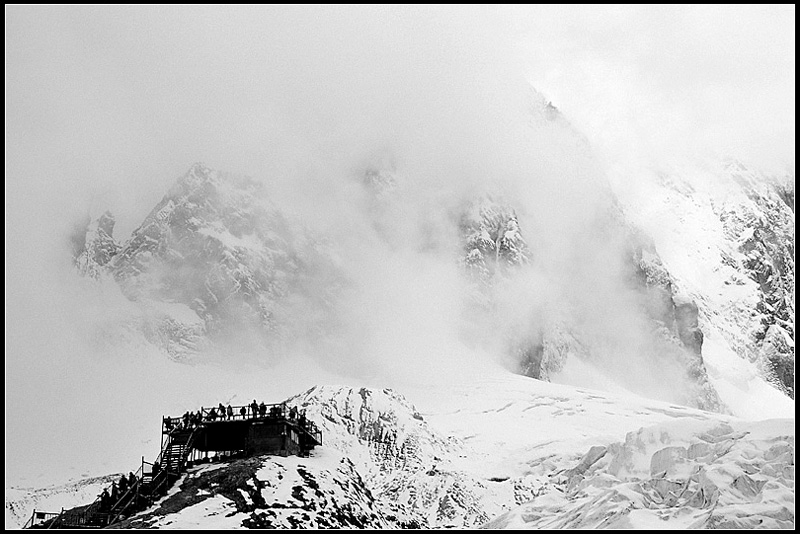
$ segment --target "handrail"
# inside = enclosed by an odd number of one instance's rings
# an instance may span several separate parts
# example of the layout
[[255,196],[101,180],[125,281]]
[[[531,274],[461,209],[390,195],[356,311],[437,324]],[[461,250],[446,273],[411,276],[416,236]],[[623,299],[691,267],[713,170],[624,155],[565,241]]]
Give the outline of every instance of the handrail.
[[[240,420],[260,421],[280,419],[284,420],[300,432],[309,436],[318,444],[322,444],[322,434],[315,423],[305,417],[305,411],[301,412],[293,405],[290,409],[285,402],[272,404],[256,404],[255,411],[252,404],[241,406],[230,406],[232,414],[228,415],[227,404],[221,414],[217,413],[217,408],[200,407],[198,419],[195,412],[186,412],[192,415],[192,419],[184,422],[184,417],[162,417],[162,433],[167,435],[166,443],[162,443],[162,449],[152,463],[144,461],[144,456],[135,476],[135,482],[126,489],[106,511],[102,509],[101,494],[91,503],[75,511],[61,509],[60,513],[40,512],[52,516],[43,518],[42,524],[46,523],[48,529],[64,525],[71,526],[107,526],[119,520],[120,516],[132,505],[134,497],[139,504],[138,496],[143,488],[148,502],[152,503],[153,497],[158,494],[164,485],[169,485],[171,476],[179,476],[184,470],[201,428],[205,428],[206,423],[218,421],[222,422]],[[173,469],[164,463],[166,454],[175,444],[176,434],[191,431],[184,442],[176,445],[183,448]],[[34,527],[36,509],[23,528]],[[154,473],[152,468],[157,463],[161,469]],[[150,473],[146,472],[145,466],[151,466]],[[212,418],[211,413],[218,414]],[[246,409],[242,415],[242,408]]]
[[63,507],[61,512],[48,512],[40,510],[32,509],[31,516],[27,522],[23,525],[22,529],[27,529],[33,527],[37,516],[37,513],[41,515],[41,524],[54,519],[60,515],[63,511]]
[[62,517],[64,514],[64,508],[62,507],[60,512],[58,514],[48,525],[46,529],[50,529],[54,526],[53,525],[57,523],[58,519]]
[[[285,417],[290,410],[287,406],[286,402],[272,404],[256,403],[256,413],[253,414],[252,404],[231,406],[232,415],[228,417],[227,412],[228,405],[224,405],[225,411],[221,416],[219,413],[218,406],[209,408],[201,407],[198,411],[201,415],[201,420],[199,424],[216,421],[247,420],[266,418]],[[184,416],[172,417],[162,417],[163,422],[169,422],[168,427],[164,428],[163,433],[169,434],[176,429],[185,429],[184,420]],[[191,416],[195,416],[197,412],[191,411],[185,413]],[[209,418],[213,409],[216,418],[213,419]],[[245,415],[241,414],[241,408],[245,408]]]

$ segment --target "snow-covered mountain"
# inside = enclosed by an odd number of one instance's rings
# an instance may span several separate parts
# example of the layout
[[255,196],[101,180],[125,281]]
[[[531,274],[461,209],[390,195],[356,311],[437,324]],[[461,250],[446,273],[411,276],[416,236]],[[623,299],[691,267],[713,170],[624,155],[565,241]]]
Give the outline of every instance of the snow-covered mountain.
[[320,270],[318,262],[326,262],[328,257],[318,251],[319,244],[313,241],[271,204],[262,184],[247,178],[220,173],[196,163],[178,180],[122,246],[111,238],[115,220],[108,211],[87,228],[84,248],[75,260],[80,272],[96,278],[106,277],[108,283],[116,282],[129,299],[140,304],[150,319],[143,334],[175,359],[188,358],[206,348],[210,342],[232,336],[243,331],[262,336],[266,342],[278,343],[285,335],[287,307],[301,301],[306,307],[324,309],[328,291],[334,291],[335,284],[320,285],[311,293],[305,281],[310,268],[336,277],[332,265]]
[[[629,396],[619,396],[500,373],[446,387],[409,387],[408,397],[395,390],[320,385],[289,399],[288,403],[302,408],[322,427],[324,445],[307,458],[260,457],[201,465],[188,472],[162,500],[121,526],[158,528],[349,527],[399,528],[410,527],[609,527],[688,526],[787,527],[794,523],[794,426],[791,418],[757,422]],[[6,499],[7,521],[10,507],[22,519],[37,502],[34,493],[24,500]]]
[[677,290],[695,301],[698,309],[698,325],[704,334],[704,361],[714,384],[726,403],[738,408],[730,383],[750,383],[750,388],[757,388],[758,375],[793,398],[794,392],[794,178],[790,175],[777,176],[753,171],[738,161],[704,166],[676,167],[666,174],[638,170],[634,179],[628,174],[634,171],[620,171],[610,178],[618,182],[617,191],[626,216],[651,236]]
[[[465,339],[471,343],[486,343],[482,336],[503,338],[500,348],[513,370],[535,378],[575,383],[569,371],[577,364],[608,368],[621,342],[627,350],[647,354],[675,383],[673,400],[703,409],[728,411],[737,398],[729,383],[739,381],[724,369],[739,365],[732,353],[755,365],[748,380],[766,380],[792,397],[794,374],[794,239],[793,184],[753,173],[738,163],[730,163],[706,177],[691,169],[638,181],[636,187],[596,186],[613,201],[595,217],[594,240],[607,241],[612,269],[597,276],[618,278],[603,298],[606,302],[574,300],[555,294],[545,306],[534,303],[543,296],[529,290],[524,273],[536,272],[549,258],[537,257],[536,238],[541,226],[518,215],[514,201],[489,192],[455,205],[442,207],[461,242],[450,247],[472,289],[463,296]],[[75,260],[80,273],[116,285],[143,310],[142,335],[176,359],[190,358],[217,344],[252,338],[268,351],[280,352],[283,342],[298,337],[329,336],[338,320],[336,304],[348,284],[359,284],[342,273],[332,237],[313,233],[274,204],[266,187],[261,182],[212,170],[197,163],[175,185],[121,246],[113,238],[114,217],[107,212],[88,226]],[[390,242],[403,213],[397,206],[402,179],[392,167],[364,171],[362,182],[368,217],[378,238]],[[608,304],[610,318],[622,314],[620,320],[598,320],[600,311],[586,307]],[[536,308],[535,317],[507,315],[514,308]],[[610,380],[618,380],[620,371],[610,370]]]
[[[266,184],[194,164],[168,191],[127,240],[114,239],[114,217],[106,212],[72,237],[75,265],[87,284],[113,288],[127,304],[100,327],[125,320],[125,335],[155,347],[176,362],[189,362],[212,349],[250,347],[266,361],[296,340],[323,339],[338,348],[332,357],[317,343],[307,359],[354,367],[362,360],[344,357],[364,340],[393,332],[394,316],[372,325],[368,320],[377,300],[403,304],[398,321],[418,313],[427,321],[442,313],[456,318],[451,338],[446,321],[434,332],[398,329],[392,359],[407,358],[420,380],[395,389],[319,385],[289,399],[321,427],[325,444],[309,458],[260,457],[202,466],[190,471],[164,499],[123,526],[168,528],[217,527],[478,527],[785,527],[794,525],[794,179],[758,173],[735,161],[720,165],[676,167],[668,173],[615,168],[605,177],[590,176],[580,194],[601,196],[578,226],[562,229],[568,218],[552,223],[517,196],[490,187],[423,205],[411,179],[393,164],[367,167],[348,184],[348,234],[309,228],[298,215],[278,204]],[[96,488],[88,481],[56,488],[7,490],[6,523],[19,524],[34,507],[78,505],[91,496],[76,487]],[[427,360],[449,350],[491,355],[468,370],[485,376],[462,381],[429,379],[437,367]],[[443,308],[419,309],[443,278],[417,279],[415,268],[446,265],[455,282]],[[583,155],[589,148],[556,109],[537,96],[531,115],[537,123],[553,124]],[[362,282],[376,266],[381,274],[363,291]],[[406,301],[386,291],[415,295]],[[406,348],[406,335],[422,339]],[[419,350],[431,339],[436,349]]]

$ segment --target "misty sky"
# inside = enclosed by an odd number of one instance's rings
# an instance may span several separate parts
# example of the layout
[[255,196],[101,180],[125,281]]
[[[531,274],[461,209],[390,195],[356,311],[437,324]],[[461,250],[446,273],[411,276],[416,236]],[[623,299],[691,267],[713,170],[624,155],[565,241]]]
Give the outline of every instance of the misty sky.
[[[524,168],[521,151],[507,147],[517,140],[516,87],[531,82],[585,135],[601,161],[610,168],[619,162],[656,167],[687,158],[733,156],[774,169],[794,169],[795,28],[793,6],[663,7],[224,7],[6,7],[6,170],[5,193],[6,412],[55,400],[81,402],[69,385],[32,390],[38,375],[52,378],[67,370],[81,334],[63,312],[83,313],[81,307],[63,302],[83,298],[71,281],[67,236],[78,218],[110,209],[119,219],[115,238],[123,241],[170,187],[195,162],[265,180],[280,194],[306,199],[338,198],[321,176],[343,176],[390,154],[416,182],[417,189],[464,191],[491,172],[514,174]],[[24,421],[7,418],[7,429],[20,429]],[[92,313],[103,314],[96,303],[81,302]],[[11,444],[21,450],[30,443],[19,440]]]
[[611,150],[610,159],[625,151],[654,161],[678,154],[712,153],[754,160],[780,168],[794,164],[794,6],[660,7],[556,7],[512,8],[334,8],[268,7],[259,8],[195,7],[11,7],[6,10],[6,200],[12,230],[22,204],[13,199],[45,197],[53,209],[75,211],[113,209],[127,233],[163,193],[165,185],[199,159],[216,168],[258,176],[291,168],[311,150],[347,151],[371,138],[379,149],[392,143],[393,130],[410,126],[398,109],[432,114],[447,105],[448,89],[470,82],[480,69],[528,79],[560,108],[599,149]]

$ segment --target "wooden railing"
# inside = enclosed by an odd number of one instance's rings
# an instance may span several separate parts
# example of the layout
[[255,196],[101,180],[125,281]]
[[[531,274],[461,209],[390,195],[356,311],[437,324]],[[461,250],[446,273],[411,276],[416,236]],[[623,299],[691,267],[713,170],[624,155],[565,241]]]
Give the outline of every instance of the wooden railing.
[[43,524],[56,518],[62,514],[64,510],[63,509],[59,512],[49,512],[33,510],[30,519],[23,525],[22,529],[27,529],[37,525]]
[[162,418],[162,434],[169,434],[176,430],[183,430],[208,423],[229,421],[285,419],[294,424],[297,428],[311,436],[319,444],[323,443],[321,432],[313,421],[306,419],[304,415],[296,409],[287,407],[286,403],[272,404],[256,404],[255,407],[252,403],[248,405],[230,406],[232,415],[228,415],[228,406],[223,406],[224,415],[220,416],[220,406],[211,408],[202,407],[196,412],[187,412],[188,416],[174,417],[166,416]]
[[[190,417],[162,417],[162,436],[166,435],[166,442],[162,441],[161,451],[153,462],[146,462],[143,456],[141,464],[135,474],[135,482],[131,485],[108,507],[103,507],[100,495],[89,505],[76,509],[53,512],[34,511],[23,528],[33,528],[39,525],[43,528],[96,527],[105,527],[120,520],[121,516],[131,509],[131,505],[138,509],[143,497],[149,505],[159,496],[166,493],[166,490],[182,473],[193,450],[193,445],[197,435],[196,429],[203,427],[209,423],[219,422],[251,420],[281,420],[287,422],[301,432],[311,437],[317,445],[322,443],[322,435],[317,426],[294,407],[290,408],[284,403],[267,405],[263,403],[254,405],[252,404],[243,406],[230,406],[232,414],[228,415],[228,406],[224,406],[224,414],[220,418],[219,409],[202,407]],[[168,468],[164,455],[173,445],[183,447],[182,455],[178,460],[177,471]],[[192,430],[185,443],[174,444],[177,433]],[[160,469],[154,471],[156,463]]]

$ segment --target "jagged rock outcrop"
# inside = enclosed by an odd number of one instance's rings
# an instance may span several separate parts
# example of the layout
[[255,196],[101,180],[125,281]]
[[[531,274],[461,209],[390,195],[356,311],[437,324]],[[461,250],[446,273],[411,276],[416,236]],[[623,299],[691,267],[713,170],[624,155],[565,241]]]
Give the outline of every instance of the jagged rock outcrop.
[[421,471],[429,469],[437,458],[458,447],[458,443],[433,432],[413,405],[401,395],[389,389],[379,390],[323,386],[313,388],[286,401],[291,405],[306,411],[309,417],[318,422],[328,444],[371,469],[378,469],[372,475],[382,477],[389,476],[398,471]]
[[[84,250],[77,262],[80,272],[96,277],[105,274],[112,276],[127,297],[141,305],[143,333],[148,340],[162,347],[175,359],[189,358],[216,340],[234,339],[242,344],[245,332],[261,346],[272,346],[288,336],[287,328],[298,323],[297,307],[314,308],[323,321],[331,291],[335,291],[337,274],[321,244],[271,204],[264,186],[254,180],[218,172],[198,163],[182,176],[121,247],[111,237],[115,219],[107,212],[89,229]],[[311,279],[308,272],[312,270],[326,275]],[[304,320],[312,321],[311,314],[303,313]]]
[[325,444],[341,452],[351,459],[362,473],[372,493],[389,514],[405,522],[429,527],[478,525],[488,519],[485,498],[492,490],[473,474],[451,466],[452,459],[463,454],[460,440],[442,435],[429,425],[410,402],[401,395],[389,389],[350,388],[325,386],[312,388],[286,402],[305,410],[311,419],[317,421],[323,433]]
[[414,522],[406,522],[384,509],[372,494],[354,465],[347,459],[333,455],[322,462],[295,458],[257,457],[233,461],[223,465],[203,466],[188,473],[177,483],[174,491],[149,510],[114,526],[118,528],[188,528],[195,525],[204,528],[308,528],[319,529],[368,528],[377,529],[418,527]]
[[[116,221],[114,216],[107,210],[97,219],[87,226],[84,236],[82,250],[78,255],[75,261],[77,269],[81,274],[95,278],[99,277],[105,272],[104,267],[119,253],[121,246],[113,239],[113,231]],[[72,243],[77,243],[75,238]]]
[[742,274],[757,284],[758,300],[755,313],[744,329],[742,355],[757,363],[770,381],[794,398],[794,325],[795,313],[794,292],[795,288],[794,245],[794,177],[764,176],[752,171],[738,161],[727,163],[724,169],[743,194],[714,205],[714,210],[722,223],[725,234],[736,249],[723,257],[726,265]]
[[267,202],[262,185],[250,179],[224,175],[197,163],[177,183],[145,219],[110,265],[110,270],[128,296],[133,299],[149,298],[161,301],[184,303],[204,320],[209,333],[222,332],[228,324],[257,325],[269,330],[277,328],[277,301],[288,294],[290,278],[297,274],[301,262],[291,230],[281,214]]
[[531,261],[531,254],[521,232],[519,222],[515,211],[505,203],[487,195],[471,203],[464,211],[459,224],[461,234],[464,238],[464,252],[463,262],[469,273],[483,285],[490,285],[495,277],[503,276],[508,270]]
[[[794,244],[793,175],[777,176],[754,171],[736,160],[721,164],[713,163],[694,166],[676,166],[664,172],[641,171],[635,188],[627,187],[628,180],[619,180],[616,192],[627,219],[653,236],[665,268],[669,271],[674,293],[694,302],[698,309],[698,326],[704,335],[704,345],[711,343],[715,356],[726,359],[736,355],[756,365],[744,364],[748,374],[760,373],[761,377],[789,396],[793,396],[794,368]],[[690,332],[681,339],[692,341]]]

